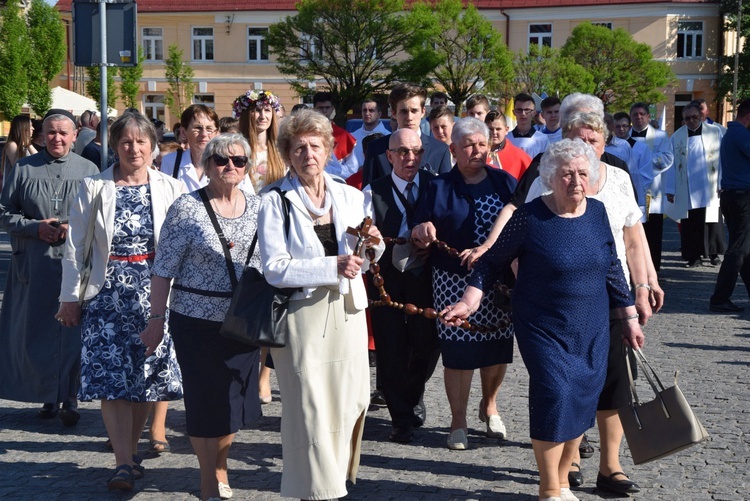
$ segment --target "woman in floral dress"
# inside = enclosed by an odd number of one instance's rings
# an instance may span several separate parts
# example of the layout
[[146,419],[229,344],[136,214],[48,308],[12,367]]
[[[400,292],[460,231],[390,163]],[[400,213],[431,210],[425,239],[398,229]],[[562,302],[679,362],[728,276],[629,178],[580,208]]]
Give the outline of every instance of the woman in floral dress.
[[[150,168],[152,161],[151,153],[156,142],[156,133],[150,121],[139,113],[125,113],[112,125],[110,137],[120,161],[99,175],[85,179],[71,212],[69,236],[63,266],[63,281],[60,310],[56,316],[66,323],[82,324],[81,388],[78,395],[81,401],[101,400],[102,414],[115,455],[117,468],[107,484],[110,490],[132,491],[133,481],[144,474],[137,453],[137,444],[153,402],[175,400],[182,398],[181,375],[170,336],[163,316],[150,314],[151,271],[160,229],[170,205],[181,193],[181,183]],[[95,219],[91,257],[91,274],[87,284],[80,284],[87,228],[91,217]],[[149,323],[160,323],[164,331],[163,340],[155,350],[148,349],[138,336]],[[84,297],[83,306],[78,306],[79,293]]]

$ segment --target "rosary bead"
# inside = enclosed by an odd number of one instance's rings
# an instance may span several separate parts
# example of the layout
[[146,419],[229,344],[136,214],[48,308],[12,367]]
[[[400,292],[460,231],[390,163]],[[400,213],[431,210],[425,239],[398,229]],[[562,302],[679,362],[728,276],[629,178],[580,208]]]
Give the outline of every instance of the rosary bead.
[[418,311],[418,307],[413,304],[409,303],[404,305],[403,309],[405,313],[409,315],[413,315],[417,313]]
[[375,286],[379,288],[383,286],[384,285],[384,281],[383,277],[379,275],[375,275],[372,279],[372,281]]
[[376,275],[380,273],[380,266],[378,263],[372,262],[369,267],[369,271],[374,275]]
[[425,308],[423,312],[423,314],[426,318],[430,319],[434,319],[438,317],[436,310],[432,308]]

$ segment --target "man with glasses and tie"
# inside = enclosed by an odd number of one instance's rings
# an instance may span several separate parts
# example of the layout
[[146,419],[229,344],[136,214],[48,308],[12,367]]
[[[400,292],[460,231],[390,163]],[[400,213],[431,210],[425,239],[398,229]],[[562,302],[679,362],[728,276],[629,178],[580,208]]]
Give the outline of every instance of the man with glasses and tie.
[[[413,428],[421,426],[424,420],[424,408],[421,400],[426,382],[434,371],[439,355],[436,322],[419,315],[406,315],[401,309],[379,307],[370,309],[377,356],[377,369],[381,386],[392,420],[392,431],[388,440],[400,443],[410,443],[413,438]],[[424,151],[419,134],[410,128],[403,128],[388,137],[388,149],[385,154],[393,168],[392,172],[375,180],[364,189],[365,197],[374,221],[384,237],[407,237],[417,202],[434,175],[419,167]],[[389,246],[379,262],[381,275],[391,300],[426,307],[432,304],[431,270],[424,252],[411,253],[411,244]],[[371,285],[368,292],[371,299],[379,299],[378,289]]]
[[532,159],[537,155],[544,152],[549,145],[549,140],[546,134],[538,131],[534,128],[533,122],[536,111],[536,105],[533,97],[525,93],[520,93],[514,97],[514,107],[513,111],[516,117],[517,126],[506,136],[511,143],[525,151]]
[[723,221],[720,213],[719,190],[719,180],[721,176],[720,146],[724,133],[720,127],[702,121],[700,106],[696,102],[683,107],[682,116],[685,124],[675,132],[671,139],[674,155],[674,167],[666,172],[664,183],[667,200],[666,212],[669,217],[681,223],[681,250],[683,259],[687,261],[686,268],[698,267],[702,265],[702,256],[710,260],[710,264],[714,266],[720,264],[719,254],[723,254],[725,250]]
[[[398,125],[398,130],[405,129],[411,129],[419,135],[424,152],[421,156],[420,167],[433,173],[438,174],[451,171],[452,166],[451,157],[448,146],[427,134],[423,134],[420,128],[421,121],[425,115],[425,105],[427,93],[424,88],[409,84],[400,84],[393,88],[388,99],[392,114]],[[389,147],[389,136],[375,141],[368,146],[363,167],[363,186],[369,184],[372,180],[377,179],[391,172],[392,166],[386,154]]]

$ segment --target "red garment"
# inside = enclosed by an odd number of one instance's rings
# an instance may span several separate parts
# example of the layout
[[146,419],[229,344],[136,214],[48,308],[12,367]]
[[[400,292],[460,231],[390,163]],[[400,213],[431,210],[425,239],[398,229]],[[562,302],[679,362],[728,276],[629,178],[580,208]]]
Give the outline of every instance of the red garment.
[[487,163],[490,166],[507,172],[518,180],[522,177],[532,160],[527,153],[520,148],[514,145],[506,139],[504,149],[497,151],[488,152]]
[[339,162],[351,154],[356,144],[356,139],[348,132],[343,128],[332,123],[333,135],[335,142],[334,153]]
[[363,180],[363,172],[361,168],[359,171],[353,174],[346,179],[346,184],[355,188],[361,191],[363,188],[362,184]]

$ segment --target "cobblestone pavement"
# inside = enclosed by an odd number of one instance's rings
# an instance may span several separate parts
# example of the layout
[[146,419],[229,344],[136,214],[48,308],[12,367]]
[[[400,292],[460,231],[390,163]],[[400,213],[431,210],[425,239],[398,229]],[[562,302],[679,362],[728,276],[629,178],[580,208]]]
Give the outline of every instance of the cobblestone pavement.
[[[679,368],[681,387],[711,435],[710,441],[660,461],[635,467],[624,446],[622,466],[643,489],[631,498],[641,500],[727,500],[750,499],[750,440],[750,391],[748,380],[750,361],[750,326],[748,312],[737,315],[711,314],[707,307],[718,268],[683,269],[677,250],[679,243],[674,223],[666,222],[665,257],[660,279],[668,297],[664,310],[648,323],[646,353],[665,381]],[[470,404],[469,451],[449,451],[445,446],[450,419],[440,368],[428,383],[425,400],[428,411],[426,426],[418,430],[413,444],[401,445],[388,442],[390,423],[386,409],[371,410],[367,418],[358,483],[349,487],[348,499],[393,500],[536,500],[538,478],[528,436],[527,375],[518,352],[500,391],[499,408],[510,433],[507,442],[485,438],[476,411],[480,395],[478,374],[474,379]],[[106,437],[97,403],[81,404],[82,421],[73,429],[64,428],[58,420],[42,421],[35,416],[39,405],[0,401],[0,499],[118,500],[127,496],[107,493],[105,483],[114,468],[114,456],[103,447]],[[264,416],[255,427],[239,432],[230,454],[230,482],[237,499],[278,499],[282,466],[279,428],[282,405],[273,380],[274,402],[263,407]],[[146,475],[128,499],[195,499],[199,492],[198,464],[184,431],[184,408],[179,401],[170,407],[167,423],[172,452],[145,459]],[[600,499],[594,488],[597,457],[583,460],[584,486],[575,492],[581,500]],[[0,240],[0,283],[4,283],[9,253],[6,236]],[[735,296],[739,304],[750,308],[740,281]],[[591,429],[590,440],[598,447],[598,433]],[[144,433],[143,448],[148,444]]]

